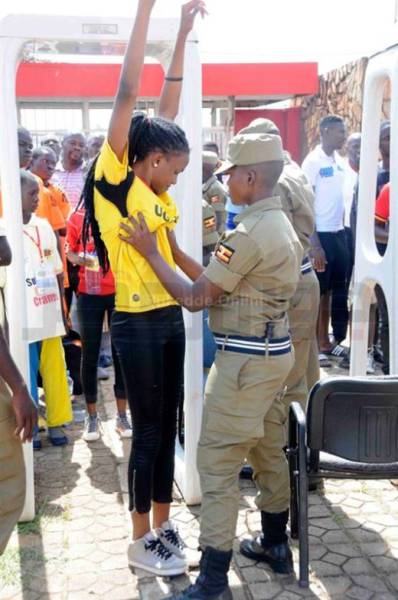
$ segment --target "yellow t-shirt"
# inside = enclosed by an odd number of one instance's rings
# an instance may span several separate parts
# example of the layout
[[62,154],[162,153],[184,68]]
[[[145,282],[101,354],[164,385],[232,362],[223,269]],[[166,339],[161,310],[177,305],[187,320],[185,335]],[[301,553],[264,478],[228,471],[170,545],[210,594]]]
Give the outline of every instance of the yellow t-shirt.
[[142,211],[151,232],[156,231],[158,248],[161,255],[170,266],[175,269],[175,265],[167,236],[167,229],[174,229],[178,219],[178,208],[167,192],[157,196],[144,182],[134,175],[128,164],[128,152],[127,147],[121,163],[106,140],[100,152],[95,169],[95,184],[94,193],[95,215],[98,222],[102,239],[107,249],[111,268],[115,278],[116,288],[116,310],[135,313],[142,312],[177,304],[165,289],[148,263],[132,246],[118,238],[119,232],[124,233],[120,228],[120,223],[127,220],[127,215],[135,216]]

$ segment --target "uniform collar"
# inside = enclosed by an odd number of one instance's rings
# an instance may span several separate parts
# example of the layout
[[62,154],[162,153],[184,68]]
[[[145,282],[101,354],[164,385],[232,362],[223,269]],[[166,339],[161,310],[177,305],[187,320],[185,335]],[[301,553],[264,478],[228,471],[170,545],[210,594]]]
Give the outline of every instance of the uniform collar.
[[234,223],[239,223],[248,216],[257,213],[261,213],[269,210],[278,209],[282,209],[281,201],[279,196],[272,196],[256,202],[252,205],[246,208],[239,214],[234,218]]

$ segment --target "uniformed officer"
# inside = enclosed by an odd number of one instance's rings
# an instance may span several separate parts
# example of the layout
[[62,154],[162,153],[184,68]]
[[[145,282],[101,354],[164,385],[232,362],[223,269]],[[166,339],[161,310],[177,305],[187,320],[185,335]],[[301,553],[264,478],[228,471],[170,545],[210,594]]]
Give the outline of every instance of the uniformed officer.
[[282,399],[284,382],[294,362],[286,312],[299,280],[303,250],[293,228],[283,212],[280,199],[274,195],[274,189],[283,169],[283,149],[279,135],[237,135],[229,144],[227,162],[221,170],[229,174],[229,190],[233,203],[248,206],[236,219],[238,227],[220,238],[210,263],[205,270],[184,253],[172,238],[173,255],[177,264],[195,283],[190,284],[167,265],[160,255],[142,216],[137,220],[130,218],[134,228],[121,226],[128,234],[126,240],[143,254],[167,290],[184,306],[193,312],[209,306],[210,326],[215,336],[218,350],[206,384],[204,410],[198,452],[198,465],[203,496],[202,500],[200,545],[203,551],[199,576],[195,584],[175,598],[181,600],[227,600],[232,598],[227,579],[239,507],[238,474],[246,456],[253,466],[258,493],[256,501],[261,513],[263,531],[261,560],[268,562],[276,572],[292,573],[292,556],[287,542],[286,529],[289,501],[289,475],[283,448],[285,442],[284,425],[286,411]]
[[[315,229],[314,200],[313,190],[301,168],[291,159],[289,152],[284,151],[285,164],[275,192],[281,198],[283,210],[292,224],[304,250],[304,257],[301,268],[301,277],[295,294],[291,301],[288,313],[291,334],[295,352],[295,363],[286,382],[287,389],[284,400],[287,409],[293,401],[299,402],[305,411],[309,390],[320,377],[316,335],[316,327],[319,308],[319,285],[318,280],[313,270],[308,254],[310,247],[309,239]],[[267,133],[280,135],[280,131],[272,120],[260,118],[254,120],[249,126],[240,131],[241,134],[254,133]]]
[[0,555],[3,553],[13,529],[19,518],[23,509],[25,498],[25,470],[21,441],[31,441],[33,431],[36,421],[36,411],[26,386],[10,354],[1,326],[0,327],[0,455],[1,459],[0,476]]
[[[0,464],[0,555],[3,553],[13,529],[22,512],[25,498],[25,469],[21,442],[32,439],[33,428],[36,422],[36,410],[30,397],[26,386],[10,354],[4,329],[6,325],[5,305],[3,305],[3,290],[0,288]],[[4,221],[0,217],[0,279],[4,277],[2,284],[5,284],[5,276],[2,272],[6,265],[11,264],[11,250],[6,237],[6,229]]]
[[207,266],[210,260],[211,255],[218,240],[218,236],[216,222],[216,210],[204,199],[202,199],[202,237],[203,259],[203,265]]
[[223,186],[214,174],[219,162],[217,154],[209,151],[202,151],[202,188],[203,198],[213,207],[216,212],[217,230],[219,234],[224,233],[226,218],[226,213],[225,206],[227,198],[227,193]]

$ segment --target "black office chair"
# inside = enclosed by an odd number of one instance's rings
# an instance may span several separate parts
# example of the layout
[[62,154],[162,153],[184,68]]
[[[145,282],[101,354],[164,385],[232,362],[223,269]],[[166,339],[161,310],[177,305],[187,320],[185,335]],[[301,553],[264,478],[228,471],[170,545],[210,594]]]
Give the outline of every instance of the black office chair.
[[297,401],[291,404],[289,414],[289,437],[287,453],[289,462],[291,495],[291,537],[299,539],[299,583],[301,587],[309,587],[308,505],[308,484],[320,478],[353,479],[385,479],[398,478],[398,378],[394,377],[353,378],[347,377],[338,378],[328,378],[318,382],[311,391],[308,402],[306,416]]

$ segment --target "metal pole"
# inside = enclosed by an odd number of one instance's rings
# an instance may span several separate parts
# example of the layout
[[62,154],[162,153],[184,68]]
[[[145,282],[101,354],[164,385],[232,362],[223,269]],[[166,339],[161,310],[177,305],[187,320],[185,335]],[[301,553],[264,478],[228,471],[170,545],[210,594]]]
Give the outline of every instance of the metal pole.
[[[189,165],[181,178],[177,187],[177,195],[181,212],[181,230],[184,250],[200,263],[202,259],[202,251],[201,228],[197,226],[201,221],[202,202],[201,177],[202,127],[202,87],[201,66],[197,41],[188,41],[186,47],[184,78],[180,114],[178,120],[187,134],[191,150]],[[185,443],[183,460],[177,453],[176,468],[176,480],[181,489],[187,504],[198,504],[201,500],[200,482],[196,466],[196,454],[201,424],[203,401],[203,356],[202,333],[202,312],[192,313],[184,312],[187,341],[187,347],[185,365]]]

